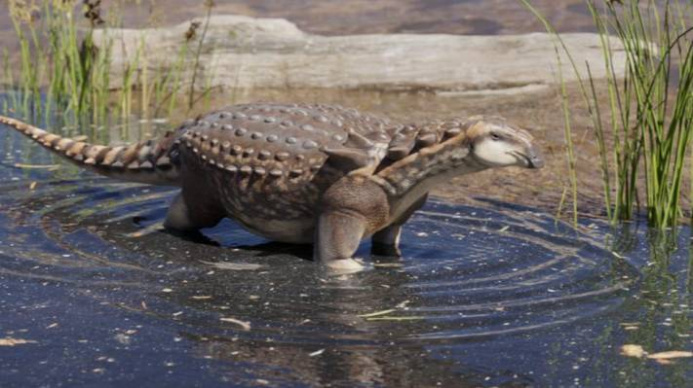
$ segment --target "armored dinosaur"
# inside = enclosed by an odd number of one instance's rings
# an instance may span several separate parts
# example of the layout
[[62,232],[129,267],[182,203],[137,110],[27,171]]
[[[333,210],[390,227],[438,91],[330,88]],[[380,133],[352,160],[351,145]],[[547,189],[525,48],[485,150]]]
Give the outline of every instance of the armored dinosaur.
[[168,209],[164,227],[179,231],[190,231],[213,226],[225,217],[235,220],[249,231],[275,241],[314,244],[314,259],[333,269],[358,270],[362,265],[352,257],[363,238],[372,237],[373,251],[397,254],[402,225],[424,204],[431,188],[454,177],[497,167],[513,166],[541,168],[544,162],[529,133],[498,118],[473,117],[466,120],[433,121],[419,125],[402,125],[376,116],[337,106],[289,104],[248,104],[233,106],[202,115],[157,139],[121,146],[96,145],[63,137],[11,118],[0,116],[0,123],[10,126],[47,148],[76,164],[108,177],[150,184],[180,186],[181,190]]

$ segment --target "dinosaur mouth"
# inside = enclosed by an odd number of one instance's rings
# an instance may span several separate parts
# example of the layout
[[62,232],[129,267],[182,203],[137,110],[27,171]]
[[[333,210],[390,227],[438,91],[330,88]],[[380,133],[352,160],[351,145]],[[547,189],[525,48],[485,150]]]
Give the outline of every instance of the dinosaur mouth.
[[529,150],[531,151],[527,153],[513,152],[512,155],[524,164],[526,168],[533,169],[538,169],[543,168],[545,164],[543,158],[537,154],[534,150]]
[[528,168],[534,169],[538,169],[543,168],[545,164],[543,158],[540,157],[536,155],[531,155],[533,156],[525,156],[527,162]]
[[535,147],[530,147],[527,152],[527,153],[523,155],[526,160],[528,168],[535,169],[543,168],[545,163],[543,158]]

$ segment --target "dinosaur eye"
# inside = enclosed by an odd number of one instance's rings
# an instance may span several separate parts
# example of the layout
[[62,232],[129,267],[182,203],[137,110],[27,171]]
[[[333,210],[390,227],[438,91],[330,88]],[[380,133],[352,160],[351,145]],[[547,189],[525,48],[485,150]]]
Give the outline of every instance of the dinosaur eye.
[[491,133],[491,139],[495,141],[497,141],[501,140],[502,137],[499,134],[495,133]]

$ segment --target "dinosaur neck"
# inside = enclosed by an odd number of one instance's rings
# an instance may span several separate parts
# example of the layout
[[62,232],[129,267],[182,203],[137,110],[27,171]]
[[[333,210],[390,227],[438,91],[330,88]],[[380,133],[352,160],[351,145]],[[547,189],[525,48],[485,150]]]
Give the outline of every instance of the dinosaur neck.
[[469,155],[468,140],[463,132],[454,137],[442,142],[419,150],[396,162],[373,176],[373,180],[381,186],[389,196],[392,206],[405,209],[437,184],[457,176],[477,172],[488,168]]

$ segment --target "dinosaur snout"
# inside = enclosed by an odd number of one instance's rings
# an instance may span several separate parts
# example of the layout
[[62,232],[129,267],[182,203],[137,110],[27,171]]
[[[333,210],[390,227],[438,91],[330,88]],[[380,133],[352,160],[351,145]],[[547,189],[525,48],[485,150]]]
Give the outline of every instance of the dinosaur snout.
[[543,168],[545,164],[543,156],[539,149],[533,145],[528,148],[526,158],[527,156],[528,168],[537,169]]

